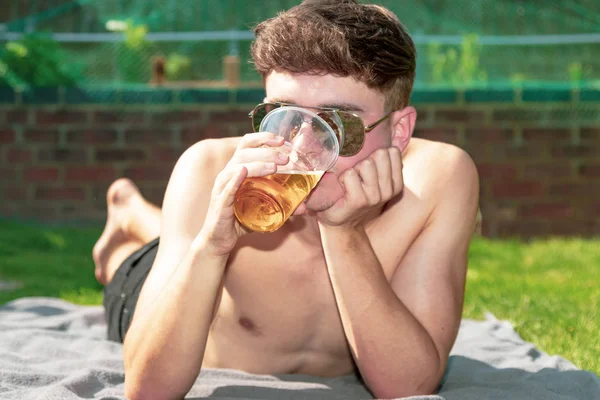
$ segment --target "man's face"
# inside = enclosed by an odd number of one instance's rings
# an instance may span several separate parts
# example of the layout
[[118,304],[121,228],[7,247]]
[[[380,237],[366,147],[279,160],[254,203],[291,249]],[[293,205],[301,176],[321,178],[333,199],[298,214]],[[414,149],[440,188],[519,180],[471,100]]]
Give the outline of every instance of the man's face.
[[[385,115],[384,105],[385,101],[384,95],[372,89],[350,77],[336,77],[332,75],[315,76],[311,75],[295,75],[272,71],[266,80],[266,102],[283,102],[312,107],[331,107],[354,112],[363,119],[365,125],[371,124]],[[388,119],[366,134],[364,144],[360,152],[350,157],[339,157],[337,163],[323,177],[306,202],[308,210],[315,211],[323,211],[330,207],[345,194],[339,182],[339,178],[342,173],[368,157],[374,151],[381,148],[387,148],[391,146],[392,129]]]

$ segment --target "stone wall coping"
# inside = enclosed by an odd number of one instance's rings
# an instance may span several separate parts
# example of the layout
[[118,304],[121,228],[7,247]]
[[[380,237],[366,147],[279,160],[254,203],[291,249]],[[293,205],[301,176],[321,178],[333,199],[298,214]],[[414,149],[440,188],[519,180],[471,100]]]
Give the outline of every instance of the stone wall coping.
[[[256,104],[264,99],[265,93],[262,88],[215,88],[155,87],[141,85],[126,88],[98,86],[58,87],[39,87],[21,90],[10,87],[0,87],[0,105],[26,106],[33,105],[179,105],[213,104],[217,105]],[[436,87],[415,87],[411,97],[411,104],[483,104],[498,103],[502,104],[513,103],[525,104],[534,103],[580,103],[600,102],[600,84],[573,85],[569,83],[549,85],[524,83],[520,85],[499,85],[488,87],[483,86],[464,88]]]

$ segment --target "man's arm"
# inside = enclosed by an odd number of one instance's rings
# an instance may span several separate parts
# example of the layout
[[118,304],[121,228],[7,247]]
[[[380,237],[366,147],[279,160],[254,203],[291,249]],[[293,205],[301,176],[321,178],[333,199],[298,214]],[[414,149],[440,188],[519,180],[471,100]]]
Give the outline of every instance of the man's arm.
[[287,163],[276,156],[284,140],[269,133],[260,132],[247,135],[238,141],[236,150],[229,139],[203,141],[184,153],[174,170],[165,195],[160,242],[156,259],[141,291],[132,323],[124,341],[125,381],[126,396],[132,399],[145,398],[162,399],[183,398],[193,384],[201,368],[211,322],[219,302],[224,272],[228,257],[239,237],[246,233],[235,219],[233,209],[234,195],[246,176],[265,176],[275,172],[277,163]]
[[210,189],[213,185],[216,173],[213,169],[224,164],[214,156],[219,153],[218,145],[210,141],[203,141],[187,150],[176,164],[165,194],[162,211],[161,239],[155,261],[141,291],[132,322],[124,341],[124,358],[126,374],[125,390],[127,398],[167,398],[184,397],[200,369],[212,313],[222,278],[226,257],[209,257],[199,246],[191,250],[193,241],[202,228],[210,198]]
[[[427,225],[405,255],[389,283],[362,226],[351,229],[320,224],[323,243],[329,272],[345,332],[358,367],[367,385],[376,397],[388,398],[434,393],[444,372],[449,352],[456,337],[462,311],[468,247],[473,230],[478,201],[478,179],[476,169],[470,157],[460,149],[452,148],[452,154],[444,158],[442,183],[436,189],[438,198]],[[401,218],[397,221],[398,229],[402,229]]]

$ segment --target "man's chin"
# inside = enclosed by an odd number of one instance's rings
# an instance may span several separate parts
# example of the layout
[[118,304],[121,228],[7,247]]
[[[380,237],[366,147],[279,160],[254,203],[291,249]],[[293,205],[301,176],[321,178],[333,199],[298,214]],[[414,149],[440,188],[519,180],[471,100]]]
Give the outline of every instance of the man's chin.
[[314,212],[319,212],[324,211],[330,208],[334,205],[337,200],[332,198],[328,196],[323,192],[317,192],[315,191],[309,196],[306,202],[307,210]]
[[330,208],[333,205],[331,204],[322,204],[314,205],[307,202],[306,204],[307,206],[307,211],[309,211],[315,213],[321,212],[326,210]]

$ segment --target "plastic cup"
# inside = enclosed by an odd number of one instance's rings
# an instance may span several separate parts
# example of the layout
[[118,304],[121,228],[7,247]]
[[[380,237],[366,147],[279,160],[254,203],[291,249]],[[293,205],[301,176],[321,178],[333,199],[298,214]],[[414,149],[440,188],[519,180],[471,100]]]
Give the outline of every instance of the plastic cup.
[[276,173],[268,176],[246,178],[237,192],[234,201],[234,213],[239,222],[248,229],[258,232],[273,232],[280,228],[289,218],[315,187],[325,172],[335,164],[339,154],[339,142],[334,130],[326,121],[311,111],[299,107],[285,106],[274,110],[265,116],[260,125],[260,131],[271,132],[283,137],[285,141],[280,151],[289,154],[289,163],[283,166],[278,166]]

